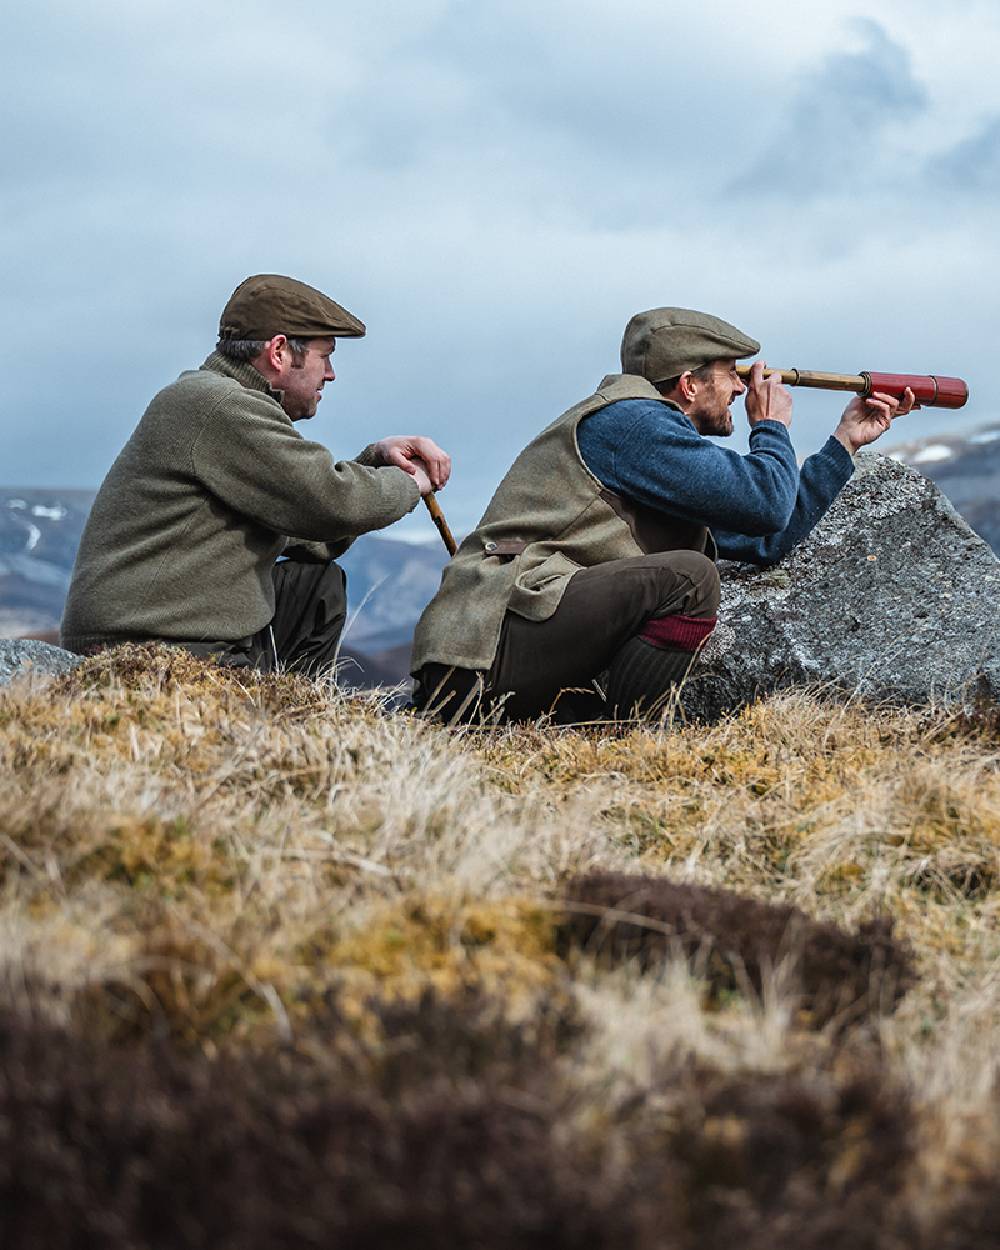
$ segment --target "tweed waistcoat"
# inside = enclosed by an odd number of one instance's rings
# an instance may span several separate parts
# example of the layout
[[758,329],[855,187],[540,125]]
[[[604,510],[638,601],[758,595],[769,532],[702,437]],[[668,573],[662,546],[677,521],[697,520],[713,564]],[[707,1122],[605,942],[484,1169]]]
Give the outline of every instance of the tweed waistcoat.
[[508,609],[529,620],[545,620],[554,613],[570,578],[579,570],[618,559],[667,550],[688,549],[714,554],[714,545],[707,527],[635,503],[611,492],[591,473],[580,456],[575,433],[581,420],[608,405],[630,398],[666,402],[650,383],[635,375],[608,375],[594,393],[557,418],[522,451],[498,487],[486,511],[444,571],[439,590],[422,615],[416,629],[411,667],[414,672],[431,662],[478,670],[489,669],[496,651],[504,615]]

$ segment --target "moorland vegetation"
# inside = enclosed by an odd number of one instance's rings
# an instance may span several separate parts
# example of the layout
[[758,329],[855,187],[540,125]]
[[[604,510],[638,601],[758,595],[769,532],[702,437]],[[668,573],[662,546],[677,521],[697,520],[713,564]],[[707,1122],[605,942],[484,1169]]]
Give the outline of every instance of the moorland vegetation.
[[0,693],[0,1242],[6,1247],[284,1246],[699,1247],[896,1247],[971,1250],[1000,1240],[998,888],[1000,861],[1000,718],[996,708],[878,709],[798,690],[773,697],[709,727],[681,723],[445,729],[386,706],[384,699],[298,678],[234,673],[165,649],[124,648],[86,661],[63,678],[17,682]]

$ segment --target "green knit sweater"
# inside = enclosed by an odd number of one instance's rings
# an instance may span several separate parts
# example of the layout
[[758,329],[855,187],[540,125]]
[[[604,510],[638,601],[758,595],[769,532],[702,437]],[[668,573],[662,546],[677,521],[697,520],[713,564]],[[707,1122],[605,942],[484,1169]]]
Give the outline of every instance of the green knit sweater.
[[101,486],[84,530],[70,585],[61,630],[63,646],[76,651],[125,638],[234,641],[264,628],[275,614],[271,567],[287,545],[308,546],[314,558],[331,558],[343,552],[357,535],[389,525],[415,507],[420,494],[412,478],[397,467],[374,467],[371,447],[354,460],[334,462],[326,447],[301,437],[256,368],[212,353],[200,369],[186,372],[155,396]]

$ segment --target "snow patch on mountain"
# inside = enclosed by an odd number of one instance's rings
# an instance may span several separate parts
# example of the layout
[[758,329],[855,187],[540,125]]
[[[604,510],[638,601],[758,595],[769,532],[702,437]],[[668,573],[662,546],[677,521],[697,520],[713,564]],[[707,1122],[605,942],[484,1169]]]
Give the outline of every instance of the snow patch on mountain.
[[927,445],[912,456],[911,464],[917,465],[950,459],[954,454],[953,447],[938,443]]

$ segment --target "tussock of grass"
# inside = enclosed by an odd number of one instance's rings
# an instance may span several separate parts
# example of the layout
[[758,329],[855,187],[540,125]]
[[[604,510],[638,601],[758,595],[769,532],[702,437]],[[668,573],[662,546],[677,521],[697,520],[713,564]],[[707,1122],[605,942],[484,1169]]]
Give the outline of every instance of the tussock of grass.
[[326,947],[314,938],[300,953],[307,978],[323,966],[364,993],[391,984],[398,995],[416,998],[429,987],[448,994],[470,981],[502,989],[512,1000],[550,987],[563,973],[553,950],[552,914],[524,897],[483,901],[428,895],[389,904],[370,913],[363,929],[353,931]]
[[[548,1245],[763,1245],[765,1235],[796,1245],[979,1245],[996,1208],[998,952],[997,877],[1000,860],[1000,765],[994,709],[964,717],[843,705],[802,693],[779,695],[715,726],[450,731],[316,682],[227,671],[168,649],[127,648],[95,658],[48,684],[23,682],[0,693],[0,1008],[7,1020],[0,1083],[0,1125],[62,1143],[32,1181],[24,1167],[0,1163],[0,1211],[11,1210],[4,1244],[29,1246],[29,1215],[46,1194],[70,1194],[46,1245],[68,1244],[74,1219],[92,1238],[71,1244],[198,1245],[164,1215],[173,1242],[136,1223],[166,1202],[161,1173],[221,1244],[373,1244],[406,1228],[426,1229],[425,1244],[526,1244],[544,1226]],[[88,1170],[87,1151],[130,1180],[117,1190]],[[628,873],[631,920],[606,922],[625,878]],[[394,1168],[426,1154],[421,1190]],[[201,1140],[219,1173],[194,1173],[189,1162]],[[59,1077],[34,1099],[38,1064]],[[82,1211],[85,1194],[103,1194],[104,1214]],[[560,911],[566,894],[595,913]],[[584,952],[562,960],[568,937]]]
[[878,912],[892,916],[899,936],[912,941],[924,970],[945,953],[963,980],[978,978],[996,955],[997,873],[1000,862],[1000,748],[992,719],[984,714],[979,721],[928,711],[875,710],[821,702],[802,694],[786,693],[711,727],[679,727],[665,734],[642,729],[620,736],[556,734],[530,729],[510,732],[484,744],[483,753],[508,791],[525,793],[543,779],[552,792],[570,795],[583,785],[600,806],[602,827],[634,864],[705,884],[717,884],[798,905],[810,914],[851,925]]

